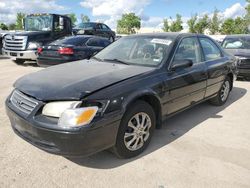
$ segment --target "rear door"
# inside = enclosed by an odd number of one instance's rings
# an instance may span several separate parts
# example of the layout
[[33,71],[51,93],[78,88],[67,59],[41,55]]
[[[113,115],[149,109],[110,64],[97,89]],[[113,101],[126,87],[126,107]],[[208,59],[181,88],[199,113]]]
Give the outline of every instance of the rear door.
[[207,87],[205,97],[208,97],[217,93],[221,87],[222,84],[229,69],[230,63],[228,57],[223,57],[223,55],[220,49],[216,43],[210,39],[206,37],[199,37],[199,39],[202,49],[204,55],[204,59],[206,67],[207,67],[208,73]]
[[[207,74],[205,65],[202,61],[202,55],[200,45],[197,37],[187,37],[182,39],[178,46],[176,50],[169,68],[169,72],[167,74],[168,81],[166,82],[169,88],[169,94],[166,98],[165,106],[164,112],[165,110],[169,114],[173,113],[191,105],[192,104],[197,102],[203,99],[205,94],[206,86]],[[191,60],[193,63],[193,65],[188,67],[181,67],[174,70],[172,68],[176,63],[180,63],[186,60]]]

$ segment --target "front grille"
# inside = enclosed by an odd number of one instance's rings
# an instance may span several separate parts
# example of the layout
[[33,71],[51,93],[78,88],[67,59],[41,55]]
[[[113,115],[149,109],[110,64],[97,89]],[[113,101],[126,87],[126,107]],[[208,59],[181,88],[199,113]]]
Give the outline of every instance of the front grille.
[[25,50],[27,42],[27,36],[20,36],[10,35],[6,35],[4,38],[4,48],[7,50],[11,50],[18,51]]
[[241,59],[240,61],[240,65],[238,66],[243,67],[250,68],[250,59]]
[[29,114],[36,108],[38,104],[39,104],[37,100],[34,99],[29,97],[22,93],[16,90],[12,93],[12,94],[10,98],[10,100],[11,104],[17,108],[19,110],[28,115]]

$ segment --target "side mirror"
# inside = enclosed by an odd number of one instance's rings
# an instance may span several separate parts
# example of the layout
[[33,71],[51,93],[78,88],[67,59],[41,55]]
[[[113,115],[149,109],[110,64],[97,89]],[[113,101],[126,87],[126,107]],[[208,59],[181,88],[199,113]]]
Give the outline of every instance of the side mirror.
[[193,65],[193,61],[189,59],[185,59],[181,60],[174,60],[173,64],[171,68],[171,70],[175,70],[180,68],[184,68],[191,67]]

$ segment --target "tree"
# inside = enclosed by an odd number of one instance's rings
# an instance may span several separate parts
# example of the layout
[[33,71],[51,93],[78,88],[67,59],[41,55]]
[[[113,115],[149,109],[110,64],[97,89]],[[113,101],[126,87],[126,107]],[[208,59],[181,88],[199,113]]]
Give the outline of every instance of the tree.
[[77,22],[77,18],[75,14],[73,13],[69,14],[68,15],[68,16],[71,20],[72,25],[75,26],[76,22]]
[[189,27],[189,32],[192,33],[196,33],[195,27],[197,20],[197,14],[196,14],[190,18],[187,22],[187,23]]
[[182,18],[180,14],[176,14],[176,20],[172,22],[172,24],[170,26],[169,30],[172,32],[178,32],[183,30],[183,26],[182,25],[183,23]]
[[235,25],[233,32],[234,30],[234,34],[244,34],[248,33],[248,28],[247,23],[245,19],[241,17],[237,17],[234,21],[234,25]]
[[26,15],[23,13],[19,12],[18,14],[17,12],[16,19],[16,29],[18,30],[22,30],[23,28],[23,19],[24,19]]
[[246,15],[244,17],[247,34],[248,33],[250,32],[250,0],[246,0],[247,4],[245,8],[246,12]]
[[225,35],[232,34],[234,34],[234,30],[235,24],[234,19],[230,18],[229,18],[225,20],[224,21],[222,24],[221,29],[221,33]]
[[117,32],[123,34],[131,34],[136,32],[136,29],[140,29],[141,25],[141,18],[135,15],[135,13],[126,13],[128,14],[123,14],[121,19],[117,21]]
[[8,26],[6,24],[2,23],[0,25],[0,29],[4,30],[8,30]]
[[169,32],[169,26],[168,19],[167,18],[163,20],[163,28],[162,28],[164,32]]
[[16,24],[12,23],[13,24],[9,24],[8,27],[9,30],[15,30],[16,28]]
[[199,19],[198,20],[194,27],[194,28],[197,34],[198,33],[202,33],[200,34],[204,33],[204,31],[209,27],[210,21],[209,23],[209,18],[207,14],[204,15],[204,16]]
[[216,9],[215,8],[213,15],[212,19],[211,19],[209,27],[210,33],[214,35],[215,34],[219,32],[220,30],[220,24],[221,22],[219,16],[219,11]]
[[81,14],[81,19],[82,23],[89,22],[90,22],[90,19],[87,15]]

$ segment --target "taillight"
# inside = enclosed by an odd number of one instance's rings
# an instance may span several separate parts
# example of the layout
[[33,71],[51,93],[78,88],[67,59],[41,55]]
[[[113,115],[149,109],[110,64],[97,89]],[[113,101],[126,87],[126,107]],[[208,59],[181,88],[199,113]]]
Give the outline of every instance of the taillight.
[[58,51],[59,54],[67,55],[71,55],[75,53],[74,52],[72,48],[59,48]]
[[41,48],[40,46],[37,50],[37,53],[40,54],[43,50],[42,46]]

